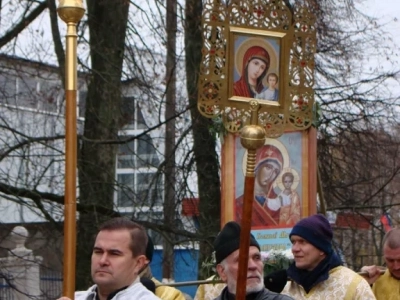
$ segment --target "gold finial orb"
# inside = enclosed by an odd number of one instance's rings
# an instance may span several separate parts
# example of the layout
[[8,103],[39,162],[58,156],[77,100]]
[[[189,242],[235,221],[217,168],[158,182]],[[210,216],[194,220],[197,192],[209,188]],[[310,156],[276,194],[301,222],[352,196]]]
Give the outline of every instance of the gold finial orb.
[[57,10],[59,17],[66,23],[78,23],[82,18],[85,12],[85,9],[84,9],[82,0],[60,0],[59,3]]
[[246,125],[241,131],[241,143],[243,147],[249,150],[255,150],[259,148],[264,145],[265,141],[266,135],[264,128],[258,125]]

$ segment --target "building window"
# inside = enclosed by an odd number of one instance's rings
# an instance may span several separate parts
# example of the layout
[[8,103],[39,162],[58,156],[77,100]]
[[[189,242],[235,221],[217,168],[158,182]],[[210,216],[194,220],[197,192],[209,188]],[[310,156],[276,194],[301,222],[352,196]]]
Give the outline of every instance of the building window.
[[16,77],[6,74],[0,74],[0,103],[8,104],[11,105],[15,105],[16,87]]
[[135,148],[136,144],[135,141],[131,141],[126,143],[119,146],[117,160],[117,168],[120,169],[134,169],[136,160],[134,156],[134,153],[136,153],[136,149]]
[[121,208],[133,208],[144,207],[153,208],[162,205],[163,201],[162,188],[162,181],[160,175],[155,172],[143,172],[136,170],[128,170],[124,169],[123,171],[117,171],[117,179],[118,183],[117,196],[117,206]]
[[137,167],[147,167],[149,166],[157,168],[159,164],[160,163],[152,140],[150,136],[146,134],[143,134],[138,140],[137,155],[138,153],[137,163]]
[[[136,214],[136,219],[140,221],[147,221],[156,224],[163,224],[163,212],[161,211],[143,211]],[[151,238],[155,246],[156,245],[162,245],[163,241],[163,238],[161,234],[154,230],[148,229],[147,228],[147,233]]]
[[122,129],[125,130],[140,130],[147,129],[147,126],[141,110],[135,100],[135,97],[123,97],[122,100],[121,112],[122,124]]
[[118,174],[117,176],[118,186],[117,199],[117,203],[118,207],[129,207],[134,205],[135,194],[134,191],[135,190],[134,185],[135,180],[134,179],[135,175],[134,173],[132,174]]
[[38,105],[37,108],[41,111],[59,113],[60,111],[60,100],[63,96],[63,90],[61,86],[61,82],[54,80],[40,80],[39,83]]
[[154,141],[150,135],[142,133],[145,126],[144,119],[140,109],[135,103],[134,97],[128,97],[123,99],[124,111],[124,120],[122,130],[120,134],[120,138],[127,141],[119,145],[117,156],[117,167],[116,171],[117,175],[118,188],[116,194],[116,204],[120,211],[125,212],[132,212],[151,213],[161,207],[163,203],[163,176],[157,171],[160,163]]
[[156,173],[137,173],[137,197],[140,199],[146,199],[145,204],[150,207],[158,206],[163,204],[162,197],[162,181],[160,180],[160,176]]
[[[144,134],[139,137],[120,145],[118,150],[117,163],[117,169],[131,169],[146,168],[144,169],[152,168],[157,169],[160,163],[157,153],[157,150],[154,146],[153,141],[149,135]],[[129,140],[129,136],[125,136],[125,139]]]
[[0,102],[9,105],[22,108],[26,108],[46,112],[61,113],[60,101],[64,94],[60,81],[52,79],[37,79],[36,77],[24,76],[16,77],[12,75],[0,74]]
[[17,78],[17,106],[22,107],[28,108],[37,109],[38,104],[39,100],[38,89],[38,82],[36,78],[32,77],[25,77],[19,78],[21,77]]

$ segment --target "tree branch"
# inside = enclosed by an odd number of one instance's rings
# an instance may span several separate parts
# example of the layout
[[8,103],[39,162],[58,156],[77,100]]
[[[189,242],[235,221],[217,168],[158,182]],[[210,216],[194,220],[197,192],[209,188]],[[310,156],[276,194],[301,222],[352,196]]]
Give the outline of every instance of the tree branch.
[[[43,212],[45,211],[42,201],[45,200],[58,204],[64,205],[64,195],[57,195],[53,193],[39,192],[41,191],[20,188],[2,183],[0,183],[0,192],[9,195],[26,198],[32,200],[39,209]],[[142,224],[145,228],[152,229],[159,232],[167,232],[188,237],[195,239],[200,237],[196,234],[185,230],[180,230],[175,228],[171,228],[162,224],[157,224],[150,222],[138,220],[133,220],[136,222]],[[100,214],[110,217],[118,217],[122,215],[120,213],[112,209],[103,206],[91,205],[84,205],[77,202],[77,212],[91,212],[95,211]],[[49,220],[52,220],[51,216]]]
[[57,57],[59,68],[59,75],[62,81],[64,87],[65,85],[65,55],[61,38],[58,25],[58,18],[56,5],[55,0],[47,0],[47,4],[49,9],[49,13],[51,26],[52,35],[53,39],[55,52]]
[[10,30],[5,33],[1,38],[0,36],[0,48],[7,44],[9,42],[16,37],[32,22],[47,8],[47,3],[45,2],[41,2],[31,13],[26,16]]

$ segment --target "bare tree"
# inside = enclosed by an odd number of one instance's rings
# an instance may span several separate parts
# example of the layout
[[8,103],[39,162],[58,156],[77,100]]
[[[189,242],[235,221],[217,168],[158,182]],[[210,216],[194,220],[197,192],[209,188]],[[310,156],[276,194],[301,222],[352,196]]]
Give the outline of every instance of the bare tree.
[[[187,105],[182,103],[185,93],[181,94],[178,107],[168,110],[167,119],[161,117],[165,106],[164,99],[167,83],[163,79],[174,71],[176,58],[173,53],[166,73],[164,51],[157,52],[143,41],[137,46],[139,35],[132,18],[134,13],[151,19],[150,13],[132,3],[130,13],[128,1],[87,1],[87,16],[79,26],[80,47],[90,49],[87,56],[80,56],[80,72],[79,116],[86,119],[79,125],[79,220],[77,289],[86,288],[90,281],[90,254],[98,224],[109,217],[126,213],[151,230],[164,233],[172,247],[180,241],[173,233],[183,236],[186,240],[195,238],[194,234],[177,225],[176,213],[183,198],[195,191],[188,179],[193,170],[187,170],[185,165],[193,165],[191,155],[182,153],[183,148],[191,149],[185,140],[190,134],[190,125],[185,116]],[[10,113],[1,119],[5,134],[2,146],[2,162],[16,161],[22,170],[15,175],[12,167],[2,168],[1,192],[12,201],[51,221],[57,229],[61,230],[62,211],[58,211],[57,220],[52,210],[59,208],[51,204],[63,204],[62,178],[63,168],[63,123],[62,74],[57,67],[52,67],[22,59],[13,59],[4,56],[4,65],[9,66],[2,79],[3,109]],[[170,214],[158,210],[162,205],[162,179],[170,167],[175,168],[175,154],[178,150],[180,154],[177,172],[173,171],[167,180],[176,176],[180,181],[178,188],[174,180],[165,182],[175,194],[168,193]],[[54,1],[49,1],[49,10],[54,42],[55,56],[62,69],[64,62],[62,44],[57,23]],[[44,73],[53,79],[58,99],[46,98],[45,83],[37,83]],[[164,129],[166,122],[175,126],[174,118],[180,118],[180,137],[175,143],[175,128],[171,129],[166,138]],[[49,111],[38,104],[40,100],[54,101],[54,118],[45,118]],[[123,171],[127,164],[136,164],[128,167],[140,169],[136,174],[115,173],[116,167]],[[165,159],[162,149],[166,139],[170,141],[168,145],[171,156]],[[26,103],[19,99],[18,91],[25,87],[24,98]],[[120,130],[133,132],[132,135],[120,136]],[[154,211],[154,217],[142,217],[146,213]],[[157,28],[150,28],[152,34],[157,37]],[[27,114],[25,105],[30,105],[32,112]],[[162,223],[163,215],[168,217],[170,222]],[[173,96],[176,92],[172,87],[168,93]],[[130,128],[133,119],[136,127]],[[12,76],[11,84],[6,76]],[[21,23],[29,24],[24,18]],[[149,21],[149,27],[156,25]],[[51,125],[41,127],[45,122]],[[21,117],[14,118],[19,112]],[[55,188],[49,190],[46,185]],[[37,151],[40,145],[42,151]],[[117,153],[119,158],[116,165]]]
[[[173,228],[175,223],[176,207],[175,208],[176,198],[175,187],[176,187],[175,164],[175,149],[176,127],[175,117],[176,115],[176,62],[177,64],[176,53],[177,25],[177,0],[168,0],[166,10],[167,48],[166,71],[166,102],[165,119],[168,120],[166,126],[165,151],[166,163],[165,167],[164,200],[164,224]],[[173,278],[174,266],[174,260],[173,245],[168,238],[164,240],[163,247],[163,278]]]
[[[398,120],[396,112],[400,99],[399,82],[399,70],[392,67],[384,68],[386,62],[396,65],[398,57],[393,53],[394,45],[384,26],[394,20],[378,20],[367,15],[355,1],[350,0],[338,3],[329,1],[307,1],[309,6],[314,12],[317,19],[318,40],[316,62],[316,82],[315,93],[317,102],[316,115],[318,130],[318,163],[328,210],[335,213],[351,213],[354,218],[353,223],[347,226],[349,235],[343,239],[346,230],[337,227],[337,234],[349,263],[357,269],[361,263],[357,258],[363,255],[371,257],[379,254],[380,241],[382,234],[382,228],[379,221],[380,216],[387,211],[392,212],[392,217],[399,213],[396,207],[399,203],[397,184],[399,173],[397,128]],[[369,230],[360,227],[364,220],[371,225]],[[366,244],[358,242],[361,235]]]
[[[79,108],[79,187],[78,288],[86,288],[89,281],[89,258],[97,225],[111,216],[127,214],[151,230],[165,236],[172,245],[190,241],[200,241],[202,258],[211,255],[210,245],[220,227],[220,188],[217,138],[210,130],[213,121],[201,117],[197,109],[197,81],[201,58],[201,1],[186,0],[184,11],[177,3],[177,45],[184,39],[182,53],[170,60],[177,63],[167,65],[166,9],[160,1],[150,2],[151,8],[138,1],[87,0],[87,15],[79,25],[80,81]],[[399,95],[393,87],[398,87],[398,72],[377,67],[376,61],[393,58],[391,45],[381,40],[385,35],[377,21],[358,10],[354,1],[310,1],[291,1],[292,5],[307,4],[314,12],[317,19],[318,36],[315,91],[318,104],[319,146],[319,165],[329,210],[336,211],[349,209],[363,213],[377,213],[397,206],[397,131],[393,131]],[[2,198],[16,207],[1,207],[4,216],[10,217],[15,211],[25,217],[29,211],[49,222],[51,230],[61,232],[63,193],[63,87],[64,51],[53,0],[43,1],[20,1],[18,8],[2,1],[2,12],[10,8],[12,13],[2,16],[3,33],[0,37],[1,52],[21,57],[1,56],[1,117],[0,190]],[[188,226],[176,225],[179,220],[175,217],[185,197],[199,198],[198,229],[190,219]],[[51,29],[51,38],[38,26],[44,15]],[[170,88],[172,69],[177,72],[176,93]],[[175,95],[175,108],[166,113],[166,101]],[[172,200],[166,216],[161,206],[167,198]],[[170,179],[171,194],[161,187]],[[166,123],[171,125],[171,139],[166,133]],[[176,142],[168,145],[170,152],[166,151],[166,141]],[[370,154],[379,153],[379,160]],[[367,159],[371,167],[365,170]],[[173,172],[167,179],[168,169]],[[164,217],[172,217],[163,223]],[[34,58],[42,63],[33,62]]]
[[201,56],[202,42],[201,23],[202,1],[191,0],[187,0],[185,11],[185,40],[186,70],[188,98],[192,120],[194,144],[193,153],[194,151],[198,181],[199,196],[200,200],[199,205],[200,214],[198,218],[199,226],[199,232],[205,237],[200,246],[200,261],[210,256],[213,250],[211,246],[214,238],[220,228],[220,219],[221,209],[220,202],[221,196],[220,187],[218,154],[216,152],[217,137],[211,132],[212,121],[208,120],[201,116],[197,108],[198,91],[197,87],[198,75],[202,57]]

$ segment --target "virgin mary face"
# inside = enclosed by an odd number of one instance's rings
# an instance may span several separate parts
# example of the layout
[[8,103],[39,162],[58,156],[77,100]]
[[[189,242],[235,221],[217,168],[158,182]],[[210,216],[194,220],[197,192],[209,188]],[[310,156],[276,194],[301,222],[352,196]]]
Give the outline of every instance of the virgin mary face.
[[249,61],[247,70],[248,74],[248,79],[250,84],[256,85],[257,81],[257,80],[263,73],[266,69],[267,65],[266,64],[263,60],[257,58],[253,58],[253,59]]
[[278,175],[280,171],[280,169],[276,168],[275,164],[271,162],[267,162],[262,165],[257,173],[257,180],[260,186],[265,187],[269,187],[270,184],[275,180]]

